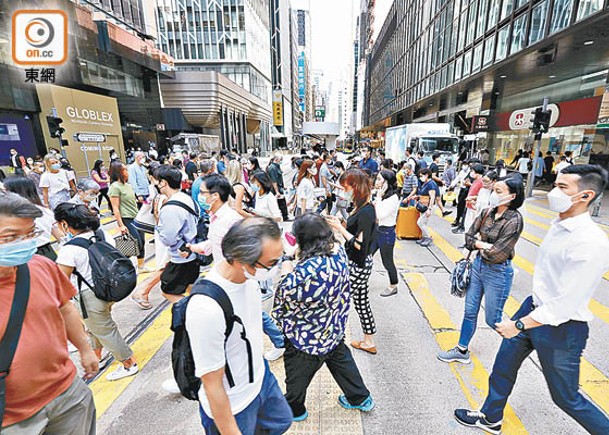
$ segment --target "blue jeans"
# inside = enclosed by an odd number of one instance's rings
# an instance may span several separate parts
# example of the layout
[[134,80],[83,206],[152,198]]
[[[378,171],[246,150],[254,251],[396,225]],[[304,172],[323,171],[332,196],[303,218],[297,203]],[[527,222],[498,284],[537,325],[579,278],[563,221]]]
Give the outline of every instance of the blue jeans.
[[514,274],[510,260],[500,264],[490,264],[483,261],[479,255],[473,261],[471,272],[471,281],[466,294],[464,318],[462,323],[459,342],[460,347],[467,348],[476,330],[478,316],[483,294],[485,299],[485,322],[494,330],[495,324],[501,322],[503,309],[510,291]]
[[[256,434],[260,434],[277,435],[285,433],[289,428],[293,419],[292,411],[283,395],[275,377],[271,372],[267,362],[265,360],[265,373],[260,393],[245,409],[234,416],[241,433],[245,435]],[[207,435],[219,435],[220,433],[213,420],[204,411],[199,405],[202,425]]]
[[262,312],[263,324],[263,331],[270,339],[273,344],[277,348],[281,348],[285,347],[284,336],[282,332],[274,321],[269,314],[265,311]]
[[[540,363],[554,403],[575,420],[591,434],[596,435],[609,434],[609,418],[592,403],[579,393],[580,358],[587,341],[589,329],[587,322],[569,321],[558,326],[545,325],[525,331],[510,339],[504,339],[498,352],[489,381],[489,392],[481,410],[490,422],[496,422],[502,419],[505,405],[515,383],[518,371],[523,361],[533,350],[537,351]],[[532,297],[528,297],[512,319],[515,320],[526,316],[533,310]]]

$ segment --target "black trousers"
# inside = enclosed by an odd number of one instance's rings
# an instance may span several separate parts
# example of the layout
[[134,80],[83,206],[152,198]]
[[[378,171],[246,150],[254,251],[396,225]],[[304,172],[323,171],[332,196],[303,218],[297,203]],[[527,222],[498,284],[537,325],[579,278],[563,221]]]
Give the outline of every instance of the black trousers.
[[331,352],[323,356],[311,355],[296,349],[286,337],[286,350],[284,356],[284,364],[286,375],[286,392],[285,396],[295,417],[303,415],[306,411],[305,404],[307,389],[314,376],[321,367],[325,363],[333,377],[345,395],[349,403],[353,405],[360,405],[370,394],[364,383],[358,368],[350,351],[343,341]]
[[457,211],[456,222],[461,222],[462,227],[464,222],[465,217],[466,201],[468,194],[470,188],[461,188],[459,192],[457,206]]
[[110,199],[108,195],[109,188],[107,187],[105,188],[100,188],[99,192],[98,201],[98,205],[101,209],[101,202],[104,197],[107,201],[110,212],[113,213],[113,208]]
[[286,221],[289,219],[288,210],[286,201],[285,197],[283,197],[277,199],[278,206],[281,212],[283,220]]

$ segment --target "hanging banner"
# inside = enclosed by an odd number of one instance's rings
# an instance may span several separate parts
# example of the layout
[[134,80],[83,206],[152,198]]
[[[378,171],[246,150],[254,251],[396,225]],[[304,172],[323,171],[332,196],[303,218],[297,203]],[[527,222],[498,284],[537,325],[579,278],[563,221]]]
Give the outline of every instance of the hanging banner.
[[281,90],[273,90],[273,124],[276,126],[283,126],[283,115],[282,98],[283,98]]

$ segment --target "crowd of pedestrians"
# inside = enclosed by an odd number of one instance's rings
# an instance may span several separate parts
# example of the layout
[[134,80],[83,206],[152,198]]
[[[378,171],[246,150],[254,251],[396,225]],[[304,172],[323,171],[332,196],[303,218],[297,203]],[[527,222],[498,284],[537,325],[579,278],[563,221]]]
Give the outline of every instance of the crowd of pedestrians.
[[[455,418],[463,424],[499,434],[503,411],[522,360],[535,348],[555,402],[592,433],[609,433],[608,419],[577,391],[578,364],[560,365],[552,355],[566,335],[572,344],[563,356],[576,362],[587,341],[587,323],[592,317],[587,305],[608,265],[605,254],[609,243],[590,219],[587,209],[607,184],[607,172],[595,166],[557,163],[522,153],[513,160],[516,171],[508,173],[502,159],[489,168],[488,150],[477,158],[454,160],[407,149],[403,161],[394,162],[366,146],[343,162],[334,151],[305,152],[286,163],[278,153],[263,167],[256,155],[240,156],[236,150],[197,154],[187,152],[159,157],[156,150],[134,152],[130,165],[117,158],[96,161],[89,175],[80,179],[57,152],[35,161],[11,152],[12,176],[4,180],[0,197],[0,294],[13,304],[0,304],[0,314],[10,317],[6,331],[19,339],[8,376],[0,379],[7,396],[1,432],[11,435],[29,433],[95,433],[95,408],[90,391],[77,375],[69,353],[68,341],[78,351],[86,380],[96,376],[104,350],[122,364],[105,376],[110,382],[138,374],[137,358],[111,315],[116,299],[100,297],[97,246],[131,261],[132,275],[148,273],[150,278],[127,295],[142,311],[153,308],[148,295],[157,287],[176,312],[183,306],[192,362],[192,375],[201,380],[198,394],[201,423],[207,433],[284,433],[293,422],[307,419],[307,387],[324,362],[343,393],[336,400],[343,408],[368,412],[376,406],[350,350],[377,355],[377,327],[370,301],[370,279],[377,251],[389,280],[380,297],[396,296],[399,283],[394,251],[402,208],[411,209],[422,235],[417,242],[422,248],[433,245],[429,222],[436,209],[443,218],[456,211],[453,232],[464,234],[463,248],[473,256],[459,340],[454,348],[437,353],[439,361],[470,363],[470,348],[483,298],[486,323],[504,338],[491,375],[489,394],[481,410],[456,409]],[[515,246],[523,230],[524,175],[533,170],[536,183],[546,178],[549,165],[556,174],[556,186],[548,196],[550,208],[559,214],[540,250],[542,261],[533,278],[533,296],[526,300],[512,321],[503,320],[502,313],[513,283]],[[355,307],[362,334],[346,345],[345,334],[350,307]],[[284,358],[286,393],[282,393],[267,361]],[[104,199],[119,231],[115,238],[101,228]],[[181,376],[162,383],[167,392],[184,392]],[[156,270],[145,265],[146,249],[155,251]],[[264,354],[264,334],[269,337],[275,349]],[[17,329],[11,321],[24,309],[25,315]],[[572,262],[568,272],[560,270],[566,260]],[[271,299],[271,310],[263,310],[263,301]]]

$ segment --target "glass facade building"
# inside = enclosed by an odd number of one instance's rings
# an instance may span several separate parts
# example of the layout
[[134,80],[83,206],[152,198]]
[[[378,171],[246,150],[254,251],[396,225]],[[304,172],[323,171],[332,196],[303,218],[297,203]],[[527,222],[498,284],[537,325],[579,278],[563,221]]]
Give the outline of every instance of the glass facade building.
[[502,62],[515,57],[522,51],[535,45],[541,45],[563,30],[603,11],[603,0],[544,0],[538,1],[514,0],[396,0],[384,24],[370,56],[370,79],[369,124],[374,124],[470,78]]
[[[527,126],[518,128],[509,121],[514,113],[539,106],[546,95],[561,114],[543,142],[542,151],[562,152],[571,149],[581,162],[601,158],[609,161],[605,137],[608,133],[600,120],[599,107],[609,101],[609,90],[607,86],[608,38],[604,29],[609,25],[609,9],[601,0],[395,0],[368,58],[366,107],[363,132],[380,132],[386,127],[415,122],[447,122],[452,124],[456,133],[476,134],[473,146],[490,148],[492,158],[509,158],[519,149],[532,150],[533,139]],[[486,133],[477,134],[472,127],[472,118],[477,115],[488,115],[492,125]]]

